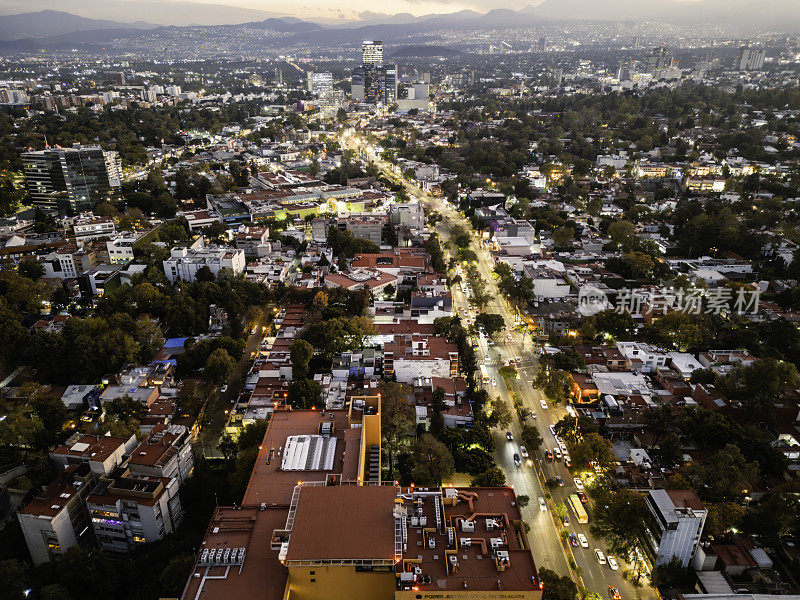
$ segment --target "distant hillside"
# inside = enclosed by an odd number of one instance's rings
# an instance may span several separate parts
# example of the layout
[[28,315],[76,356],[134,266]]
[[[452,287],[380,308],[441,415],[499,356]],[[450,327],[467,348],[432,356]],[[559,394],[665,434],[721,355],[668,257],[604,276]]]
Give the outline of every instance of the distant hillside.
[[247,23],[243,25],[252,27],[261,28],[272,31],[277,31],[289,33],[303,33],[321,30],[322,26],[316,23],[307,22],[293,17],[286,17],[282,18],[269,18],[262,21]]
[[389,55],[393,58],[399,58],[418,57],[422,58],[435,57],[454,57],[463,53],[458,50],[442,46],[432,45],[411,45],[401,47]]
[[44,11],[0,16],[0,40],[5,41],[31,38],[56,36],[78,31],[86,31],[116,29],[146,29],[155,27],[155,25],[143,22],[126,23],[86,18],[69,13],[51,10]]

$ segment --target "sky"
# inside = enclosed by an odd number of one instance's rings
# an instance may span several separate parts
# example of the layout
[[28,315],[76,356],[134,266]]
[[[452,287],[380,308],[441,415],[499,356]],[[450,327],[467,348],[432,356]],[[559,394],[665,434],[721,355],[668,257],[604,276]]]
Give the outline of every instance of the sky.
[[[303,18],[330,21],[367,19],[387,14],[406,13],[417,15],[454,12],[466,9],[484,12],[497,8],[519,9],[531,4],[535,5],[543,0],[378,0],[298,0],[288,3],[283,0],[163,0],[0,0],[0,14],[12,14],[50,9],[74,13],[86,17],[129,22],[138,20],[161,24],[216,24],[241,22],[276,16],[292,15]],[[639,0],[643,6],[660,0]],[[800,0],[785,0],[789,2],[796,2]]]

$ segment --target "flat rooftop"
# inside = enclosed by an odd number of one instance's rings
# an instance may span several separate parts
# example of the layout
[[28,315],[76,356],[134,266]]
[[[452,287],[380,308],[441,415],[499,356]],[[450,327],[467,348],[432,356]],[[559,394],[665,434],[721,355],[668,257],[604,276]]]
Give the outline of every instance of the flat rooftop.
[[395,521],[392,511],[397,489],[392,486],[365,486],[343,485],[339,486],[305,486],[300,491],[293,528],[288,548],[287,561],[364,560],[379,560],[394,561]]
[[[325,481],[328,474],[341,474],[343,470],[343,463],[345,451],[345,431],[349,430],[347,410],[328,411],[306,410],[276,410],[271,418],[244,496],[242,505],[258,505],[263,502],[289,505],[294,488],[299,481]],[[283,452],[287,445],[287,439],[291,436],[318,434],[321,423],[334,423],[334,435],[337,439],[336,450],[332,468],[328,470],[304,470],[282,471],[281,466]]]

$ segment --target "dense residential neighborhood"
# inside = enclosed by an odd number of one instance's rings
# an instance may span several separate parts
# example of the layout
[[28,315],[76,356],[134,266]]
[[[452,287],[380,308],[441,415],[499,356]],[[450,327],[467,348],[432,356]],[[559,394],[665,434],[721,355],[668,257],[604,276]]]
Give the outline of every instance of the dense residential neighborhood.
[[463,50],[446,60],[434,50],[398,60],[388,41],[347,42],[313,52],[297,41],[289,55],[246,57],[233,52],[255,40],[252,24],[241,32],[225,25],[208,32],[221,53],[211,59],[196,39],[184,42],[192,59],[161,62],[153,53],[181,27],[108,32],[107,47],[38,52],[4,41],[0,101],[0,599],[151,599],[522,598],[533,600],[710,600],[800,595],[800,79],[798,35],[767,33],[747,40],[699,25],[681,29],[681,44],[659,29],[607,38],[575,28],[487,44],[480,29],[440,34]]

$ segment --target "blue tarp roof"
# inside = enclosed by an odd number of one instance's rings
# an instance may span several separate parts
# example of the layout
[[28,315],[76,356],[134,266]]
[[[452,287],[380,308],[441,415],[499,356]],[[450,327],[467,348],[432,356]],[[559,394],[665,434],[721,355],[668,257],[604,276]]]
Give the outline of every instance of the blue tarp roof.
[[166,340],[164,344],[163,348],[183,348],[186,341],[189,337],[185,337],[181,338],[171,338]]

